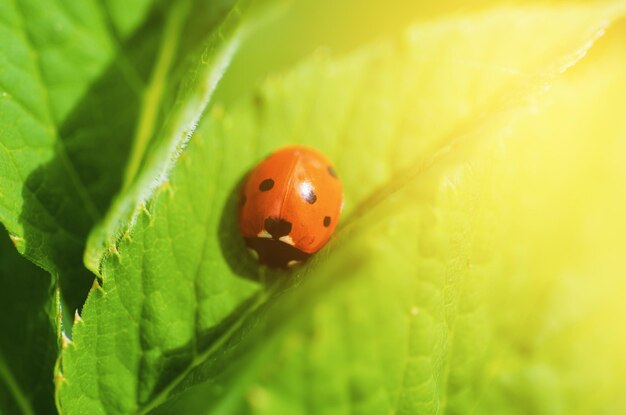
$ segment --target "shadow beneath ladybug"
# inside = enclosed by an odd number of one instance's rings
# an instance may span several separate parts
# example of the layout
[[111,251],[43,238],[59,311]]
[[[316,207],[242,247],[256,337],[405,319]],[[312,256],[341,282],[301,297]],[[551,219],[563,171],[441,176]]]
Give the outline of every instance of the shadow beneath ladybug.
[[259,282],[260,281],[261,269],[257,262],[248,251],[244,240],[240,232],[238,221],[238,211],[240,199],[240,190],[248,174],[247,171],[234,187],[229,190],[228,196],[222,208],[220,216],[220,220],[218,228],[218,237],[220,249],[225,260],[230,269],[238,276]]

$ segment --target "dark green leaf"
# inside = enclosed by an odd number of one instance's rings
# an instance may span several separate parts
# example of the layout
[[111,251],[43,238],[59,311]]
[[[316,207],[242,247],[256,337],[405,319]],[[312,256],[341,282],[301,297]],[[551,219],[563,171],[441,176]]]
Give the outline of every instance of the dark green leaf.
[[56,358],[56,297],[49,273],[37,267],[17,253],[3,229],[0,236],[0,303],[1,307],[0,324],[0,413],[30,415],[55,413],[53,394],[53,369]]

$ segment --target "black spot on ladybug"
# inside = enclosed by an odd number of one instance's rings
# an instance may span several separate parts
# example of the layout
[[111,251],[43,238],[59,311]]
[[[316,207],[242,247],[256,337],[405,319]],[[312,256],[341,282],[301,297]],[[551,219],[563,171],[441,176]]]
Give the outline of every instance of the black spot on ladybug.
[[269,178],[262,181],[259,186],[259,190],[264,192],[267,191],[271,190],[274,186],[274,181],[271,179]]
[[279,239],[280,237],[288,235],[291,231],[292,227],[291,223],[282,219],[278,219],[273,217],[268,217],[264,222],[264,226],[266,231],[271,235],[273,239]]
[[314,204],[317,200],[317,196],[316,195],[312,189],[308,189],[310,190],[305,194],[302,195],[306,201],[310,204]]
[[336,172],[332,166],[328,166],[327,169],[328,173],[333,177],[337,177],[337,173]]
[[330,226],[331,222],[331,217],[329,216],[325,216],[323,221],[323,225],[326,227]]

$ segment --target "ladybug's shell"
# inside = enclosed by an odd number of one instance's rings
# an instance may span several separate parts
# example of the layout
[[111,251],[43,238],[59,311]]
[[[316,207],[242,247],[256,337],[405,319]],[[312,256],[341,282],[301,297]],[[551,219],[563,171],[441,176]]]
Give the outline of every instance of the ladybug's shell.
[[[316,150],[301,146],[291,146],[275,152],[263,161],[249,174],[242,189],[239,221],[242,234],[245,238],[270,238],[277,239],[290,245],[307,254],[315,253],[328,241],[337,224],[343,206],[343,188],[329,160]],[[268,220],[286,222],[291,225],[288,234],[278,237],[270,235],[267,229]],[[274,184],[267,190],[270,180]]]

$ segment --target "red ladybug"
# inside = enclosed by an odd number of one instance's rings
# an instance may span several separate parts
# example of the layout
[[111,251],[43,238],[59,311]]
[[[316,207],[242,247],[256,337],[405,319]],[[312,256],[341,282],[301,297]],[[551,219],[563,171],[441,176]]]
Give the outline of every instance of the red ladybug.
[[239,219],[240,230],[248,245],[260,262],[269,266],[280,267],[289,266],[305,260],[309,255],[318,251],[328,241],[336,226],[343,206],[343,189],[332,165],[326,157],[317,151],[303,146],[289,146],[275,152],[259,164],[247,177],[242,189],[240,202]]

